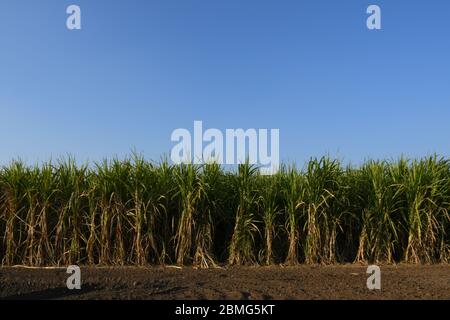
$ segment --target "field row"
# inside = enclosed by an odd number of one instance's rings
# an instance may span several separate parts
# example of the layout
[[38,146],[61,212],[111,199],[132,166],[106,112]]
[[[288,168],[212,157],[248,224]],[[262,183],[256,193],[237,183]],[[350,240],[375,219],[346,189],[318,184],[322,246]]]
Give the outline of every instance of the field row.
[[357,167],[344,167],[339,161],[328,158],[312,159],[301,169],[284,165],[276,175],[262,176],[255,166],[242,164],[232,173],[214,164],[201,166],[191,165],[170,166],[166,161],[156,164],[134,155],[128,159],[107,161],[87,166],[80,166],[72,159],[30,167],[17,160],[0,170],[0,257],[3,265],[127,265],[172,264],[206,267],[221,264],[263,264],[284,263],[327,264],[357,261],[383,263],[403,262],[410,263],[450,262],[450,161],[435,156],[418,160],[369,161]]

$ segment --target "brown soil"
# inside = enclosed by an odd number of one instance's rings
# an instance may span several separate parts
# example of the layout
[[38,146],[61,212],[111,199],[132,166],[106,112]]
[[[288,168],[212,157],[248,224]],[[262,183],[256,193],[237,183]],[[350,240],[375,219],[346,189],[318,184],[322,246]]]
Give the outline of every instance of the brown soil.
[[450,299],[450,265],[416,266],[405,265],[381,267],[382,290],[378,291],[369,291],[366,286],[367,275],[365,266],[355,265],[340,266],[259,267],[236,267],[224,269],[213,269],[203,270],[191,268],[160,267],[142,268],[129,267],[125,268],[81,268],[82,290],[68,290],[65,285],[68,275],[65,269],[30,269],[17,267],[13,268],[0,268],[0,299],[181,299],[193,300],[200,299],[222,299],[231,300],[244,299],[407,299]]

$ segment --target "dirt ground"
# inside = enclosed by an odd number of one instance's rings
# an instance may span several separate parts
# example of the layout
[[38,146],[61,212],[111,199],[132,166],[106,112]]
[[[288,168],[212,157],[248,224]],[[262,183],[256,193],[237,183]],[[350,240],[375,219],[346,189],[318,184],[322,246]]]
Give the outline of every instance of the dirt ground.
[[401,265],[397,266],[381,266],[381,277],[382,287],[380,291],[369,291],[366,286],[367,277],[367,266],[351,265],[338,266],[261,267],[237,267],[222,269],[212,269],[204,270],[191,268],[163,267],[137,268],[133,267],[113,268],[81,268],[82,290],[67,290],[66,283],[67,275],[65,269],[31,269],[19,267],[9,268],[0,268],[0,299],[119,299],[194,300],[201,299],[250,300],[273,299],[279,300],[290,299],[364,299],[443,299],[450,300],[450,265],[420,266]]

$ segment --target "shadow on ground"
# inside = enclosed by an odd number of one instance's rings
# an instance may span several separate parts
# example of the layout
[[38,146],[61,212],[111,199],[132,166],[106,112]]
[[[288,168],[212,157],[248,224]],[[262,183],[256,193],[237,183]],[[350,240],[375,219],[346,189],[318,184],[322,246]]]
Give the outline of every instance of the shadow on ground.
[[80,296],[100,289],[98,286],[92,285],[84,285],[81,290],[69,290],[63,287],[55,288],[50,288],[48,289],[21,294],[17,294],[4,297],[2,300],[41,300],[66,299],[71,297],[76,298]]

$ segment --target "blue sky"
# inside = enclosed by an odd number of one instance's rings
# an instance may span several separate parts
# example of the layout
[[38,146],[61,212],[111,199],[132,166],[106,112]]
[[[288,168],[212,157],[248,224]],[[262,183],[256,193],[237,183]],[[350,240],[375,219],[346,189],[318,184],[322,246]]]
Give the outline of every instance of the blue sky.
[[[72,153],[80,161],[127,155],[133,147],[148,158],[157,160],[172,149],[171,132],[178,127],[192,129],[194,120],[203,120],[205,128],[279,128],[281,160],[301,163],[310,157],[328,154],[356,163],[368,158],[391,158],[403,154],[414,157],[437,153],[449,157],[450,145],[450,2],[446,0],[418,1],[310,0],[306,1],[206,0],[108,0],[1,0],[0,9],[0,164],[6,164],[13,158],[20,157],[31,163]],[[375,3],[382,8],[382,31],[369,31],[366,27],[366,7]],[[82,12],[82,31],[66,30],[66,7],[71,4],[80,5]]]

